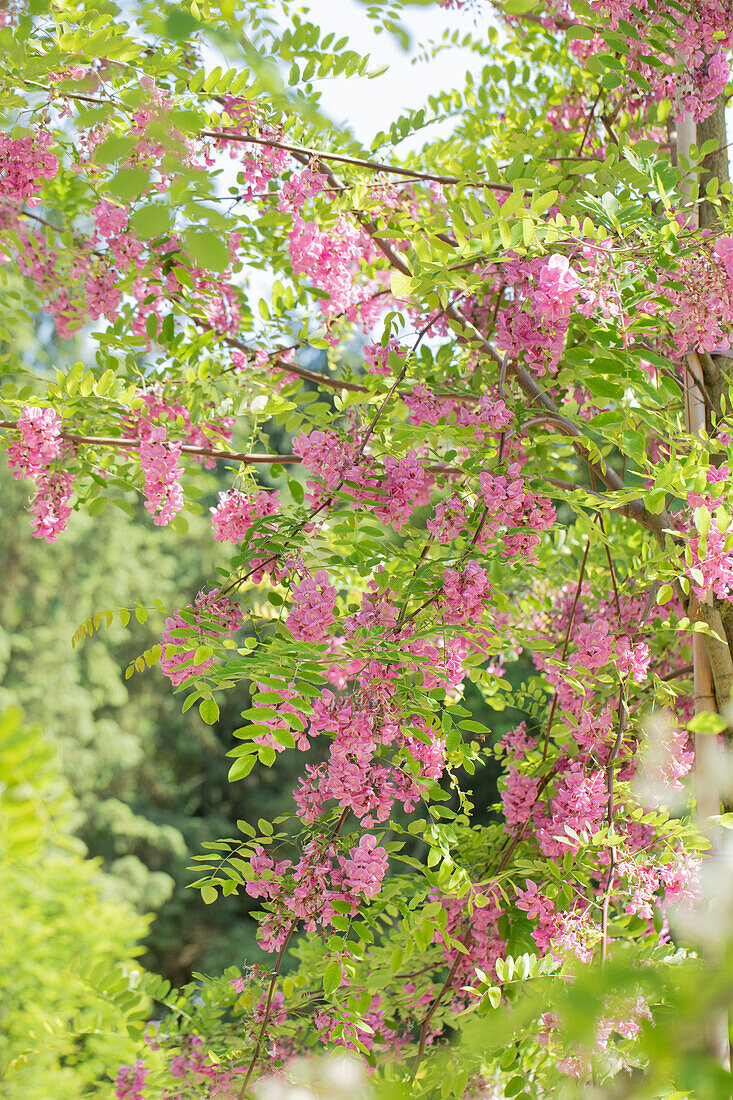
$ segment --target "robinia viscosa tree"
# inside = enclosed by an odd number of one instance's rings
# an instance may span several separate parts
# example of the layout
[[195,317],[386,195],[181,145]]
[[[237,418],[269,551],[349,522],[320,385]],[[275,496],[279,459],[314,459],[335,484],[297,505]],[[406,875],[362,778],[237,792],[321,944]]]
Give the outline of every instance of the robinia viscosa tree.
[[[0,34],[0,203],[7,339],[24,300],[51,316],[60,335],[90,330],[95,362],[47,377],[7,346],[2,427],[11,473],[28,484],[34,535],[60,539],[74,509],[131,508],[141,498],[152,522],[186,533],[185,510],[199,510],[196,471],[216,465],[232,477],[211,513],[212,539],[222,544],[218,573],[187,607],[168,608],[159,643],[125,670],[129,676],[157,663],[183,705],[215,723],[222,693],[245,680],[253,700],[236,735],[230,781],[250,783],[281,754],[320,746],[322,762],[303,766],[288,819],[239,823],[240,834],[196,857],[204,900],[240,893],[262,901],[258,937],[273,963],[202,982],[150,1031],[136,1063],[117,1072],[117,1097],[242,1095],[305,1052],[347,1047],[363,1058],[389,1095],[570,1095],[592,1083],[688,1094],[673,1061],[646,1059],[641,1042],[676,1004],[669,959],[686,972],[666,916],[696,898],[702,839],[690,816],[685,781],[694,766],[693,733],[716,748],[733,682],[733,532],[729,430],[733,260],[723,129],[733,12],[724,0],[696,4],[509,0],[503,10],[445,11],[446,43],[460,40],[486,61],[481,77],[400,118],[366,150],[322,115],[314,81],[368,75],[370,62],[287,3],[59,4],[9,7]],[[490,758],[502,769],[501,800],[489,825],[475,824],[469,777]],[[516,728],[493,745],[462,701],[469,681],[492,709],[517,711]],[[403,158],[392,147],[435,120],[450,120],[450,134]],[[695,1088],[727,1089],[730,1075],[700,1043]],[[697,633],[695,674],[709,661],[714,686],[695,707],[689,639]],[[535,670],[518,692],[504,676],[521,651]],[[398,34],[399,7],[373,6],[371,18]],[[102,610],[77,633],[89,634],[125,609]],[[307,347],[327,352],[319,371],[303,364]],[[358,360],[343,352],[361,337]]]

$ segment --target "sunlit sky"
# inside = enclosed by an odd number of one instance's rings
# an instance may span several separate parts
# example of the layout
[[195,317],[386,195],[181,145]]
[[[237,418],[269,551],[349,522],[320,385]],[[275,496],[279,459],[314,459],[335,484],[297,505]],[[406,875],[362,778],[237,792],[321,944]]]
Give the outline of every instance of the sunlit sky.
[[[339,78],[318,83],[325,112],[337,122],[348,124],[357,138],[365,144],[370,144],[374,136],[406,109],[417,109],[425,104],[429,95],[463,86],[466,69],[479,73],[485,61],[466,49],[450,48],[429,61],[416,60],[420,43],[441,40],[445,30],[458,29],[463,35],[476,28],[476,17],[466,12],[444,10],[437,3],[405,7],[401,13],[401,21],[410,34],[411,46],[406,53],[390,33],[375,34],[375,23],[368,18],[366,5],[355,0],[308,0],[303,6],[309,11],[309,19],[323,28],[324,33],[333,30],[338,37],[348,35],[352,47],[362,53],[369,53],[376,69],[388,64],[388,70],[378,78],[345,79]],[[421,144],[413,138],[411,144]],[[401,151],[407,150],[404,142]]]

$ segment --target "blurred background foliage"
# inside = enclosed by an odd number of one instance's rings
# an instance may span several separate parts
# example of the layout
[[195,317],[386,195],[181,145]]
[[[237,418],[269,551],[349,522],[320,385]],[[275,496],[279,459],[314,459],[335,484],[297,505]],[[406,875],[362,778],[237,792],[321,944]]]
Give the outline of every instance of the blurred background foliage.
[[0,923],[0,1095],[7,1100],[75,1100],[84,1095],[113,1096],[108,1070],[132,1055],[135,1046],[125,1037],[125,1014],[100,992],[106,973],[121,963],[133,968],[149,923],[115,892],[117,884],[101,871],[99,861],[87,858],[84,846],[72,833],[77,807],[58,768],[57,754],[39,730],[24,726],[20,709],[12,706],[0,714]]

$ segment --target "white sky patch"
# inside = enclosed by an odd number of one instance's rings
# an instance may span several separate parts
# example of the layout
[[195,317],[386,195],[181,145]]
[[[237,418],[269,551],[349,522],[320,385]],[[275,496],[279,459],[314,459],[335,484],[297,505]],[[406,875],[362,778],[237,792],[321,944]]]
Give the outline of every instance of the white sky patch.
[[[419,59],[421,44],[442,40],[444,32],[458,30],[462,38],[471,31],[480,30],[472,14],[442,9],[438,4],[407,6],[401,13],[401,22],[410,35],[410,47],[406,52],[390,32],[375,33],[378,25],[368,17],[366,6],[356,0],[308,0],[304,7],[310,21],[328,31],[334,31],[337,37],[348,36],[350,48],[371,56],[374,68],[388,67],[386,72],[375,78],[337,78],[314,82],[314,87],[322,92],[322,110],[337,123],[351,129],[357,139],[368,146],[375,136],[406,110],[419,108],[427,104],[428,96],[463,87],[467,69],[478,77],[486,60],[466,49],[451,46],[427,61]],[[434,138],[440,132],[449,133],[451,124],[448,120],[415,135],[400,143],[400,153],[419,148],[427,137]]]

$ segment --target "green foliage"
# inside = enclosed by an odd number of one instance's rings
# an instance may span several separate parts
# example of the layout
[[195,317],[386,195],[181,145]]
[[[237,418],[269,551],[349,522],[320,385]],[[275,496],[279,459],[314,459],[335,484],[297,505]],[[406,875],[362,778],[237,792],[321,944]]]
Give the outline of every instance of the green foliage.
[[113,1097],[110,1079],[119,1063],[134,1057],[140,1019],[148,1013],[151,1003],[135,989],[140,964],[134,962],[148,923],[123,902],[109,895],[110,879],[100,871],[99,861],[87,859],[84,848],[69,828],[76,807],[58,770],[56,754],[40,733],[22,725],[20,711],[13,707],[0,714],[0,880],[3,884],[0,899],[0,1091],[7,1100],[77,1100],[83,1096]]

